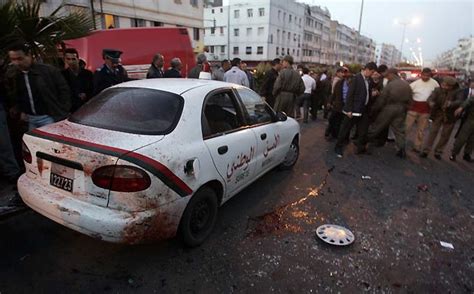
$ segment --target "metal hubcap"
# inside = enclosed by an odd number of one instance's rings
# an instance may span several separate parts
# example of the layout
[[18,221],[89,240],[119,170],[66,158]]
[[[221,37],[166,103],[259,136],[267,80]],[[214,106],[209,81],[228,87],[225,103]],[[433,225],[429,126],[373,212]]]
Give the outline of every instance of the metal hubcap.
[[206,228],[210,220],[211,216],[211,210],[207,201],[200,201],[200,202],[196,204],[195,208],[193,210],[190,222],[191,232],[194,234],[199,234],[202,230]]
[[329,244],[334,245],[341,246],[345,246],[353,243],[355,238],[352,232],[345,228],[337,225],[327,224],[317,227],[316,234],[320,239]]
[[298,147],[296,144],[292,143],[285,157],[283,164],[286,166],[291,166],[297,160],[298,154]]

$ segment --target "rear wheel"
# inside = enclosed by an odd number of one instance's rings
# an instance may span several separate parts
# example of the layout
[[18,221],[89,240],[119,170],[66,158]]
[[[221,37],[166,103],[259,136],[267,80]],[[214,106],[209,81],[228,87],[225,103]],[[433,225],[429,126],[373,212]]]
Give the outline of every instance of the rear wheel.
[[298,143],[296,139],[294,139],[291,144],[283,161],[280,165],[279,168],[283,170],[287,170],[292,168],[296,163],[298,159],[299,155],[299,147]]
[[218,204],[216,192],[212,189],[208,187],[203,187],[194,194],[188,204],[181,219],[179,230],[179,234],[185,245],[191,247],[200,246],[211,233],[214,227],[217,217]]

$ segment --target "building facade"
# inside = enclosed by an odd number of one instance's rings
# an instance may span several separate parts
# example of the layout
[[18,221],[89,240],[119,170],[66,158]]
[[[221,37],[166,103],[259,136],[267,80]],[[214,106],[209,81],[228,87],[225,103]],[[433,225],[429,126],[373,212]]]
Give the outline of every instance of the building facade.
[[331,47],[333,51],[334,58],[332,63],[345,64],[354,62],[355,44],[356,35],[354,30],[347,26],[336,21],[331,21],[331,27],[330,25],[331,33]]
[[187,28],[191,41],[192,45],[196,52],[202,52],[204,46],[203,29],[203,18],[204,4],[203,0],[129,0],[102,1],[78,0],[50,0],[44,2],[41,7],[41,13],[45,15],[49,14],[56,9],[59,5],[64,4],[66,13],[74,9],[84,9],[94,14],[96,22],[96,29],[126,28],[135,27],[182,27]]
[[355,63],[364,64],[365,64],[371,61],[375,61],[376,60],[375,55],[376,49],[376,45],[374,41],[370,38],[363,35],[361,35],[356,32],[356,38],[358,45],[356,48],[355,57]]
[[474,37],[470,36],[465,38],[459,39],[456,47],[442,53],[438,56],[434,62],[435,67],[439,69],[462,70],[466,72],[474,73]]
[[331,50],[331,32],[330,30],[331,20],[329,11],[318,6],[311,6],[307,5],[305,9],[304,30],[304,34],[302,48],[302,61],[307,63],[330,64],[333,57],[333,50]]
[[378,65],[384,64],[388,66],[389,67],[393,67],[400,63],[401,59],[401,53],[394,45],[390,44],[383,43],[376,46],[376,61]]

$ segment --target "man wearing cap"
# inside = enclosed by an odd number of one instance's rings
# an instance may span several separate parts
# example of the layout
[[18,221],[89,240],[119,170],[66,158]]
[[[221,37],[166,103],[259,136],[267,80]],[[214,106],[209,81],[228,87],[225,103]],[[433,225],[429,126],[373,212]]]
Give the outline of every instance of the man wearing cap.
[[408,106],[412,99],[412,90],[407,82],[403,80],[399,77],[398,72],[395,68],[390,68],[387,72],[386,77],[388,82],[372,106],[372,111],[378,114],[373,124],[370,128],[368,134],[369,141],[375,138],[388,127],[391,126],[394,132],[398,149],[397,154],[400,158],[406,158],[405,145],[405,123]]
[[104,49],[102,54],[104,61],[104,65],[94,73],[94,95],[98,94],[103,90],[114,85],[124,82],[129,80],[128,75],[126,71],[120,63],[121,61],[120,57],[123,52],[118,50],[112,49]]
[[422,147],[425,130],[429,122],[430,108],[428,103],[428,99],[434,90],[439,87],[438,82],[431,78],[432,73],[430,68],[424,68],[421,73],[421,78],[411,83],[410,86],[413,91],[413,100],[407,114],[406,127],[407,134],[411,130],[416,121],[416,134],[414,144],[413,151],[420,152]]
[[273,90],[273,94],[276,98],[274,107],[276,111],[282,111],[286,113],[289,117],[294,117],[294,110],[296,97],[297,97],[304,93],[305,89],[305,85],[299,73],[292,68],[293,62],[293,57],[287,54],[283,59],[282,66],[283,68],[276,80],[274,86]]
[[428,99],[428,103],[431,109],[431,119],[433,122],[426,142],[423,150],[420,154],[420,157],[426,158],[430,152],[439,133],[441,132],[440,138],[435,148],[435,158],[440,160],[445,146],[449,140],[450,137],[457,119],[454,112],[463,102],[462,92],[458,90],[458,84],[455,78],[449,76],[444,78],[443,79],[440,88],[435,89]]
[[164,73],[163,69],[164,63],[164,58],[162,54],[158,53],[157,52],[153,58],[151,65],[148,70],[146,77],[147,79],[154,78],[163,78]]
[[265,73],[263,82],[260,91],[260,96],[265,97],[265,101],[273,108],[275,102],[275,98],[273,95],[273,87],[281,69],[281,61],[279,58],[275,58],[275,59],[271,61],[271,64],[272,68]]
[[200,72],[203,71],[204,67],[204,63],[208,62],[207,61],[207,58],[205,54],[203,53],[202,53],[197,56],[197,62],[196,66],[191,69],[188,74],[188,78],[197,79],[199,79]]
[[234,58],[231,62],[232,67],[224,75],[224,81],[226,82],[233,83],[249,87],[249,81],[247,76],[245,72],[240,69],[241,63],[241,59],[239,58]]
[[365,147],[367,140],[367,135],[369,124],[368,106],[371,99],[372,92],[371,83],[371,76],[377,69],[377,65],[373,62],[368,62],[361,72],[355,75],[349,87],[346,102],[343,108],[343,112],[345,115],[342,122],[335,148],[336,157],[342,157],[343,153],[342,149],[353,126],[356,125],[358,134],[357,140],[355,143],[357,147],[356,155],[367,152]]

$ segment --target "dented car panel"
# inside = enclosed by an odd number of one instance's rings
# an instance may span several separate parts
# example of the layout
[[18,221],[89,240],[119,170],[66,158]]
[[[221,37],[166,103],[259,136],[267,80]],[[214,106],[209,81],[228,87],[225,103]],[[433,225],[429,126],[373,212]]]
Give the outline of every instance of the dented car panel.
[[[213,81],[169,79],[165,81],[159,80],[133,81],[112,87],[128,89],[142,88],[173,92],[183,101],[181,113],[172,130],[163,135],[146,135],[100,128],[66,120],[34,130],[25,135],[23,139],[32,156],[31,163],[25,162],[26,174],[22,175],[18,183],[19,192],[25,203],[41,214],[67,227],[96,238],[107,241],[133,244],[170,238],[176,235],[181,218],[191,197],[202,187],[212,182],[214,187],[219,186],[218,196],[221,204],[243,189],[266,171],[281,162],[291,141],[299,132],[299,125],[292,118],[285,122],[279,122],[265,127],[271,136],[265,141],[257,142],[258,133],[256,129],[248,128],[207,141],[203,139],[202,120],[202,110],[206,95],[216,89],[231,88],[236,85]],[[136,191],[121,190],[113,185],[115,180],[111,181],[109,186],[100,183],[93,177],[100,168],[112,166],[112,178],[119,167],[131,168],[150,180],[149,184]],[[224,144],[229,146],[228,157],[222,156],[210,150]],[[270,155],[274,159],[269,167],[261,164]],[[248,141],[243,140],[244,133]]]

